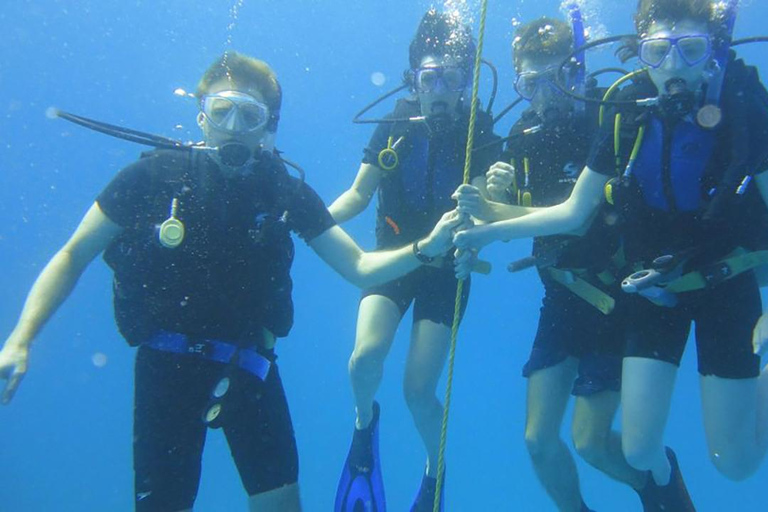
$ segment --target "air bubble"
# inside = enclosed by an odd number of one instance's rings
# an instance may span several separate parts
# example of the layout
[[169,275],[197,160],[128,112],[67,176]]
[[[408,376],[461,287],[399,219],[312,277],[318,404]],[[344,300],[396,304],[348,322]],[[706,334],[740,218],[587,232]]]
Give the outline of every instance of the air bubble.
[[383,86],[386,82],[386,76],[381,72],[376,72],[372,73],[371,77],[371,81],[374,85],[379,87]]
[[106,366],[108,359],[107,355],[101,352],[98,352],[93,354],[92,358],[92,362],[94,366],[98,368],[102,368]]

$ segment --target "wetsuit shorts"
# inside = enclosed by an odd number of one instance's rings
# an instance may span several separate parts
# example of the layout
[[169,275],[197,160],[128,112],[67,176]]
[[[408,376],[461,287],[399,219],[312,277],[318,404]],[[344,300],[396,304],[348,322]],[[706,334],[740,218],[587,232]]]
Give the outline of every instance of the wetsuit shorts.
[[[406,313],[412,303],[414,304],[413,321],[428,320],[450,327],[453,323],[457,285],[457,280],[454,275],[453,268],[423,266],[403,277],[382,285],[368,289],[363,292],[363,298],[372,295],[378,295],[386,297],[393,301],[398,307],[402,316]],[[467,305],[470,289],[470,279],[464,282],[461,309],[460,313],[463,318]]]
[[273,362],[265,382],[246,371],[192,355],[163,352],[142,345],[138,350],[135,371],[134,457],[136,508],[138,512],[165,512],[192,508],[198,490],[203,449],[208,427],[203,421],[203,415],[211,403],[212,391],[229,370],[230,386],[221,403],[220,422],[245,489],[251,497],[298,481],[298,454],[288,406],[272,350],[261,354]]
[[542,302],[537,333],[529,359],[523,368],[523,376],[527,378],[536,372],[559,365],[570,357],[579,359],[578,376],[571,391],[574,396],[588,396],[604,391],[620,391],[622,360],[625,338],[625,314],[622,301],[617,301],[617,308],[609,315],[605,315],[558,283],[550,282],[545,285],[545,295]]
[[702,376],[713,376],[729,379],[742,379],[758,377],[760,370],[760,358],[753,353],[752,338],[753,330],[762,313],[762,307],[758,284],[751,272],[722,283],[713,289],[680,294],[680,306],[673,308],[659,307],[640,297],[632,297],[631,312],[628,339],[627,356],[653,359],[679,365],[690,333],[692,323],[695,323],[695,336],[697,348],[698,370]]

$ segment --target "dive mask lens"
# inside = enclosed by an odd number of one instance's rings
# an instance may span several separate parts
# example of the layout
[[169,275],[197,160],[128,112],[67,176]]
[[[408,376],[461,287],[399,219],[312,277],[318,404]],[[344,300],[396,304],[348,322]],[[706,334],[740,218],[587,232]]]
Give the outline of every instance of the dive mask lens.
[[528,101],[532,100],[538,88],[539,82],[539,78],[537,73],[521,73],[517,78],[514,85],[515,91],[524,99]]
[[245,133],[254,131],[266,126],[269,120],[269,110],[267,106],[249,95],[233,91],[224,91],[220,93],[205,96],[202,101],[201,108],[206,118],[218,129],[232,133]]
[[656,38],[652,39],[646,39],[641,41],[639,47],[639,59],[645,64],[653,68],[658,68],[663,62],[669,53],[672,47],[672,43],[670,39],[664,38]]
[[532,71],[520,73],[517,77],[514,86],[516,92],[525,100],[532,101],[541,85],[548,82],[551,83],[555,80],[557,70],[554,66],[542,71]]
[[444,68],[442,78],[444,84],[447,90],[454,92],[462,91],[467,86],[467,78],[465,70],[461,68],[451,67],[449,68]]
[[677,47],[680,54],[686,63],[690,66],[694,66],[706,60],[711,54],[711,42],[708,36],[698,35],[700,36],[689,36],[680,38],[677,43]]
[[437,68],[423,68],[418,70],[415,75],[415,88],[418,92],[427,93],[432,91],[436,88],[439,78]]

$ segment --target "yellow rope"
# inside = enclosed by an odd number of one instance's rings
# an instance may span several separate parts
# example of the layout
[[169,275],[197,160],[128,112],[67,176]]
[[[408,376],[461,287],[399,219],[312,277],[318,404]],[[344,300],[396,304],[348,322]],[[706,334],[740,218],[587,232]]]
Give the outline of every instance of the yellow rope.
[[[451,336],[447,376],[447,385],[445,397],[441,430],[435,500],[433,506],[433,512],[440,512],[440,498],[442,489],[445,464],[445,453],[447,441],[447,431],[451,399],[455,358],[464,285],[463,279],[457,282],[457,290]],[[463,183],[467,184],[470,180],[473,147],[478,105],[481,63],[484,41],[488,0],[482,0],[477,50],[474,67],[473,85],[464,170]]]

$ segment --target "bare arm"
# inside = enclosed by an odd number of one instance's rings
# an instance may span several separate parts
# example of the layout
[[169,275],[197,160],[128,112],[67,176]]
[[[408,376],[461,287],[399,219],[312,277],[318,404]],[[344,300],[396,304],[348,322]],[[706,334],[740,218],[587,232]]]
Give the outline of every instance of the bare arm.
[[360,167],[357,175],[351,187],[337,198],[331,205],[329,209],[335,221],[340,224],[345,222],[355,217],[366,209],[378,187],[381,177],[383,171],[376,166],[369,164],[363,163]]
[[477,227],[458,233],[454,240],[458,248],[473,248],[478,249],[494,241],[508,241],[512,239],[574,233],[579,232],[586,228],[602,202],[604,195],[604,186],[609,178],[586,168],[580,177],[569,199],[563,203],[552,207],[538,210],[522,217]]
[[[334,226],[310,242],[310,246],[323,260],[348,281],[361,288],[367,288],[388,282],[412,271],[422,265],[413,252],[412,245],[388,251],[364,252],[348,234],[338,226]],[[456,211],[446,213],[428,237],[417,243],[421,251],[426,257],[435,257],[446,253],[452,246],[452,233],[462,222],[461,217]]]
[[[768,351],[768,312],[765,312],[758,321],[753,331],[753,349],[756,354],[762,355]],[[768,206],[768,172],[763,172],[755,176],[755,180],[764,203]],[[761,267],[754,270],[761,287],[768,286],[768,269]]]
[[96,256],[101,253],[122,229],[107,218],[96,203],[89,210],[72,236],[48,263],[36,280],[28,296],[17,324],[0,352],[0,377],[11,377],[2,399],[5,404],[9,401],[26,371],[28,350],[31,343],[45,324],[70,294],[82,273]]
[[513,205],[498,201],[493,200],[490,196],[487,187],[485,177],[477,177],[472,181],[472,185],[463,185],[458,188],[453,197],[457,201],[459,211],[471,215],[477,220],[482,223],[492,223],[517,218],[539,210],[541,208],[528,207]]

